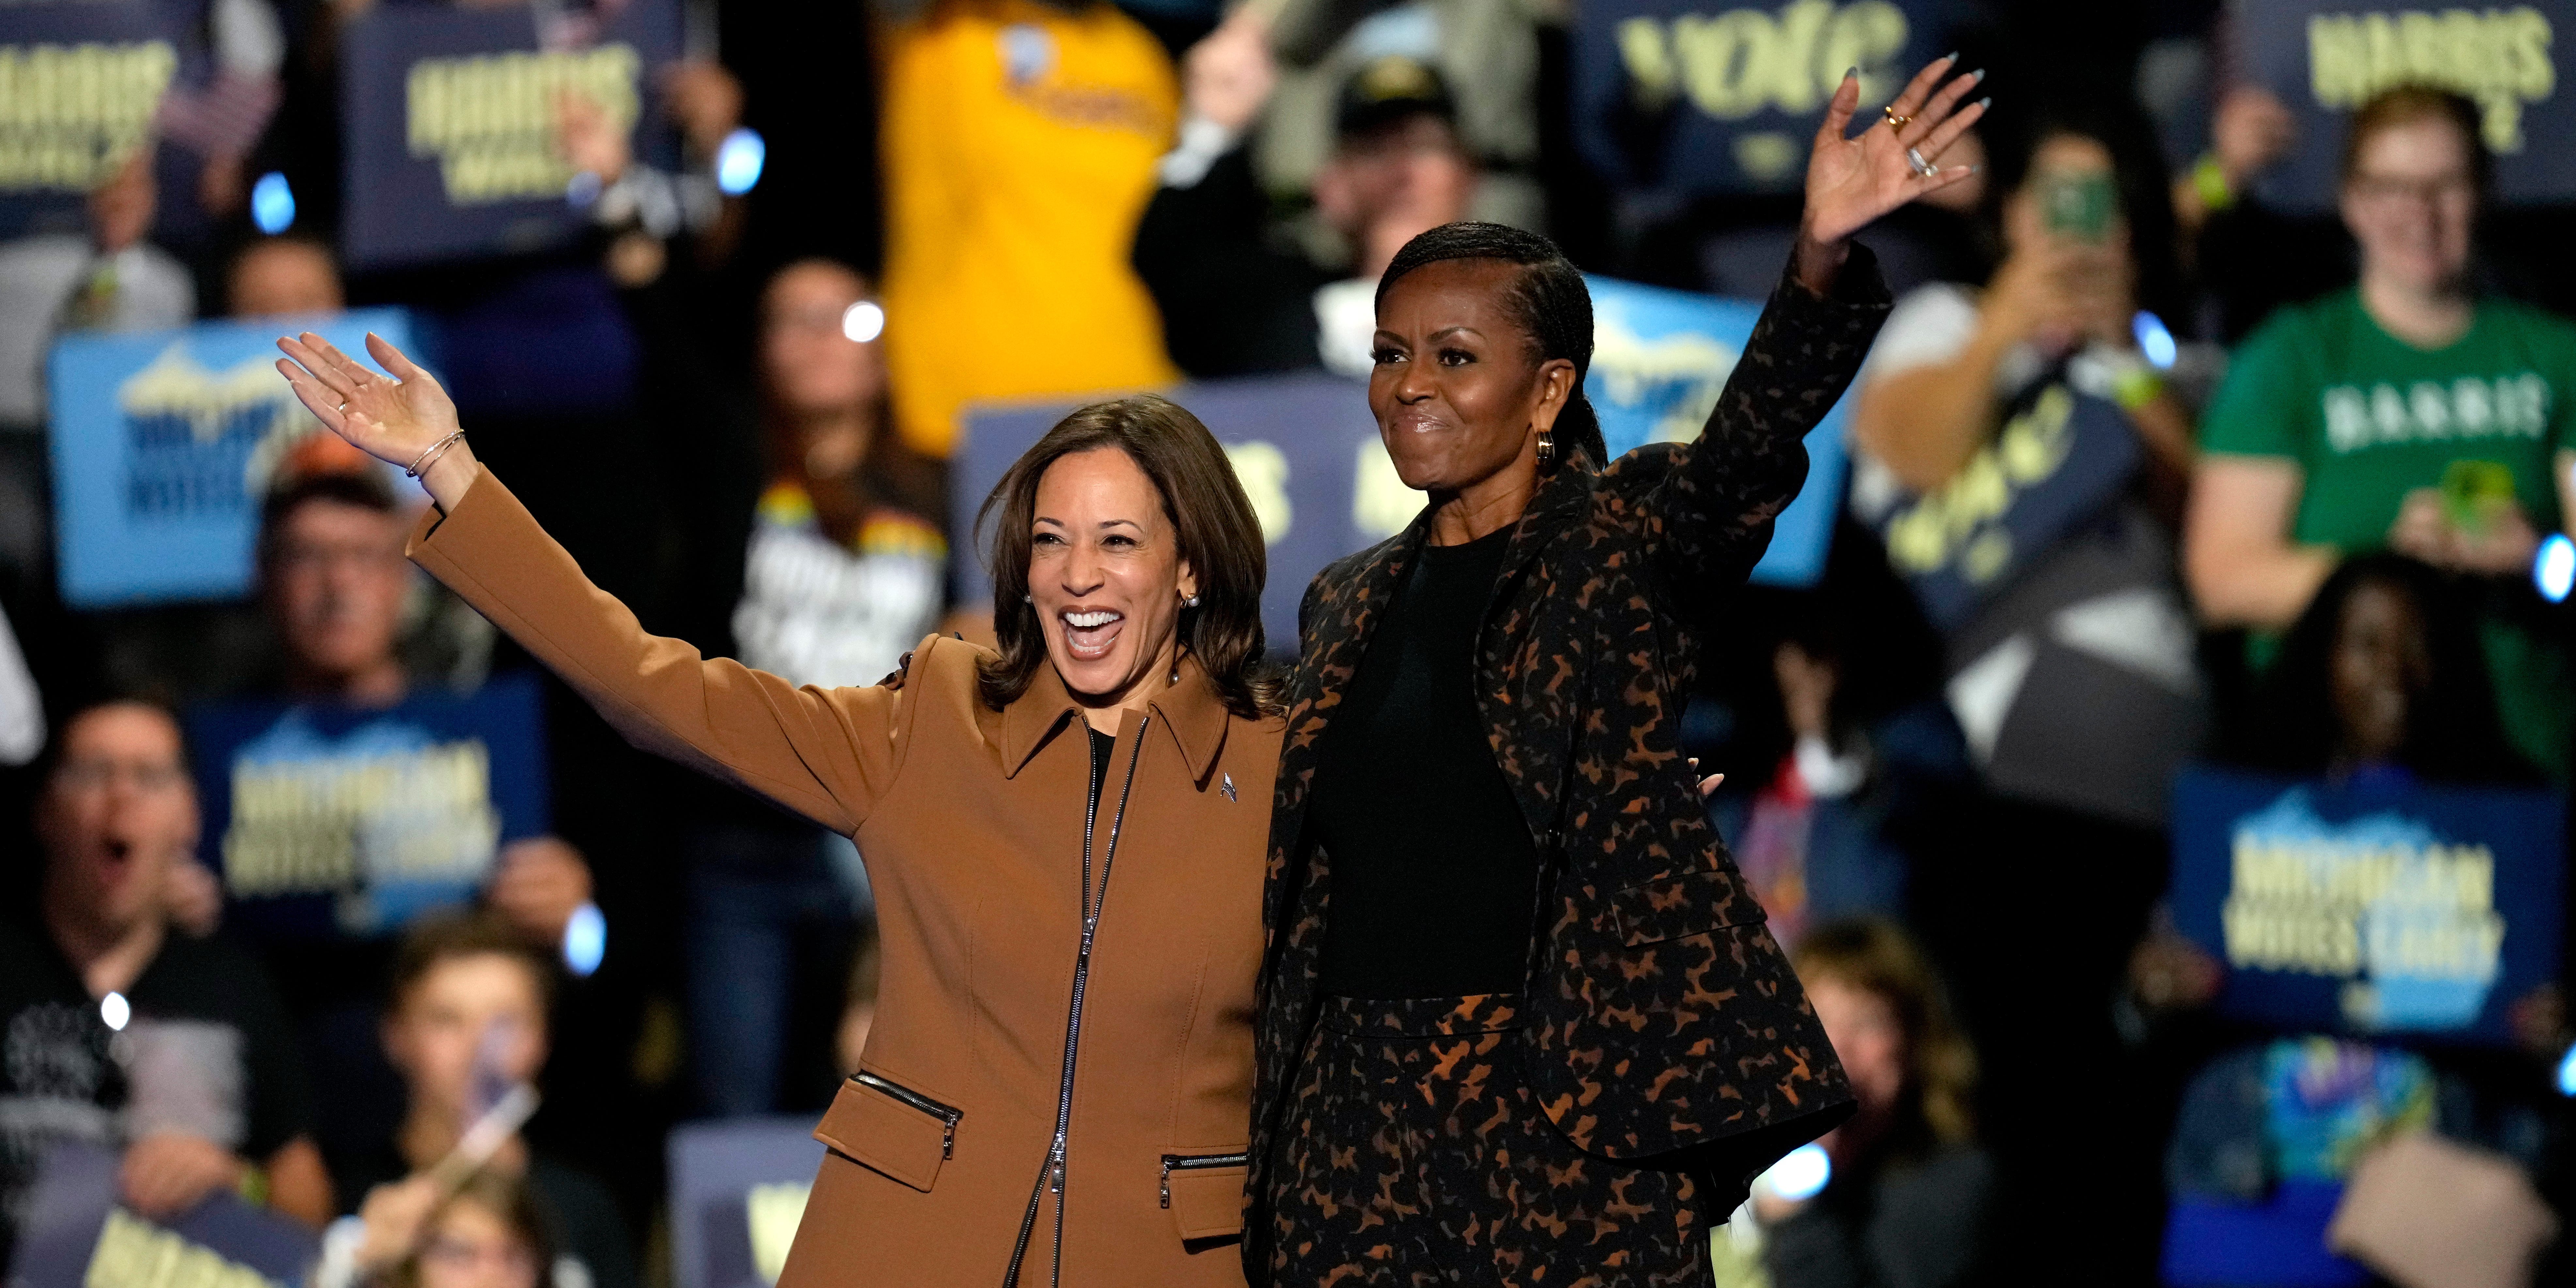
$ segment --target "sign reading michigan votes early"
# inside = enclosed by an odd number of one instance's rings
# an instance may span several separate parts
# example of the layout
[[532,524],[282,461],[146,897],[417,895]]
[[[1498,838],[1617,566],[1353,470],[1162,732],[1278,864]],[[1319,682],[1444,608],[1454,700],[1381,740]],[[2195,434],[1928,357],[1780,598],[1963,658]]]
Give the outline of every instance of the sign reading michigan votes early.
[[1863,113],[1891,100],[1922,65],[1945,51],[1954,9],[1946,0],[1795,0],[1774,4],[1697,0],[1589,0],[1577,9],[1574,100],[1577,140],[1592,165],[1629,187],[1691,193],[1796,192],[1826,105],[1849,67],[1860,69]]
[[2220,1009],[2241,1019],[2302,1031],[2416,1035],[2499,1043],[2509,1042],[2508,1010],[2533,990],[2556,979],[2560,953],[2559,907],[2564,883],[2564,802],[2547,792],[2426,785],[2393,771],[2370,772],[2339,782],[2288,779],[2199,767],[2180,775],[2175,793],[2173,907],[2178,929],[2227,965]]
[[243,702],[205,706],[189,713],[187,729],[205,815],[206,856],[221,875],[233,920],[268,938],[369,937],[393,932],[420,914],[465,902],[488,879],[500,845],[546,831],[547,793],[538,690],[531,677],[515,675],[495,678],[470,695],[424,690],[387,709],[358,709],[330,703]]
[[2257,183],[2265,203],[2289,212],[2320,213],[2334,206],[2340,152],[2350,112],[2380,91],[2402,84],[2426,84],[2454,90],[2478,105],[2485,143],[2494,156],[2497,197],[2511,203],[2552,203],[2576,200],[2576,124],[2567,121],[2561,87],[2571,69],[2576,0],[2538,0],[2473,6],[2369,0],[2237,0],[2230,13],[2234,63],[2248,80],[2267,88],[2291,110],[2298,127],[2290,155]]
[[565,38],[554,6],[376,5],[348,27],[342,52],[346,205],[341,249],[352,268],[378,268],[498,253],[529,253],[553,248],[579,235],[585,215],[568,197],[576,175],[557,137],[559,105],[567,95],[587,98],[634,141],[639,160],[667,164],[675,144],[660,115],[655,73],[680,55],[680,17],[675,0],[603,0],[583,15],[576,38]]
[[156,110],[181,68],[185,10],[165,0],[54,0],[50,2],[0,4],[0,236],[33,230],[67,231],[80,228],[82,197],[117,172],[148,143]]
[[[275,369],[278,321],[256,323],[210,322],[172,331],[122,334],[72,334],[57,342],[48,370],[60,580],[64,598],[74,607],[233,597],[250,589],[258,509],[277,465],[297,442],[322,430]],[[405,313],[379,308],[296,321],[349,353],[364,353],[363,336],[370,330],[405,348],[412,343]]]

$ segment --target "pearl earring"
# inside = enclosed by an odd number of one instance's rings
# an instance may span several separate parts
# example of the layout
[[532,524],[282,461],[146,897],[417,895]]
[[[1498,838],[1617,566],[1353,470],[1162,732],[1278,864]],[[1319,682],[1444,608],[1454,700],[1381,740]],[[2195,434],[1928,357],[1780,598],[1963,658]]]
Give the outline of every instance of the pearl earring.
[[1183,602],[1185,607],[1194,608],[1199,606],[1200,602],[1200,597],[1194,594],[1186,597]]

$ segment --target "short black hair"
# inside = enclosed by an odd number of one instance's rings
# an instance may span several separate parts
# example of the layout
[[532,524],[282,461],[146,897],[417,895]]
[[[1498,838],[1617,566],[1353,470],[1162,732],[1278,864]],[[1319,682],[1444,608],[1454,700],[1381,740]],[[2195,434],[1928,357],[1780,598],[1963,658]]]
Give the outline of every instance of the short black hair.
[[1414,237],[1396,253],[1375,289],[1380,306],[1391,286],[1409,272],[1435,262],[1472,259],[1489,260],[1521,267],[1506,301],[1513,316],[1531,338],[1537,362],[1566,359],[1574,366],[1574,388],[1554,432],[1565,448],[1585,451],[1596,468],[1606,463],[1606,450],[1597,419],[1583,389],[1594,347],[1594,317],[1588,290],[1581,273],[1546,236],[1505,225],[1470,221],[1442,225]]
[[262,502],[256,553],[264,564],[273,557],[277,534],[295,511],[310,503],[325,502],[391,515],[399,508],[391,489],[376,470],[370,469],[360,472],[334,470],[301,475],[286,480],[271,489]]

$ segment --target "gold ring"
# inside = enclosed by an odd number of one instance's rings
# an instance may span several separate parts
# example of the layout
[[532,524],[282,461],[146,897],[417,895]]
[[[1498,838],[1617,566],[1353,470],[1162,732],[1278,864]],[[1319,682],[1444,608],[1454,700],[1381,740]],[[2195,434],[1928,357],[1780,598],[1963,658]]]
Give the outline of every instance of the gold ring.
[[1892,129],[1900,130],[1914,118],[1899,114],[1890,105],[1882,108],[1886,124]]

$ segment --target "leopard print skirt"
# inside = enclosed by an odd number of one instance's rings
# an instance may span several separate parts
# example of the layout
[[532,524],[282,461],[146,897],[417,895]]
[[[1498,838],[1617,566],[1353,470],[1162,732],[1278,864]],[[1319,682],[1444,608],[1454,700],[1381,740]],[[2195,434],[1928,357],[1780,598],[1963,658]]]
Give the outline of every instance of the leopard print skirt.
[[1699,1210],[1705,1183],[1683,1173],[1631,1168],[1579,1153],[1547,1121],[1528,1088],[1518,995],[1488,994],[1453,998],[1389,1000],[1326,999],[1304,1053],[1271,1169],[1272,1283],[1279,1288],[1428,1288],[1453,1285],[1507,1285],[1537,1288],[1670,1288],[1708,1284],[1708,1217]]

